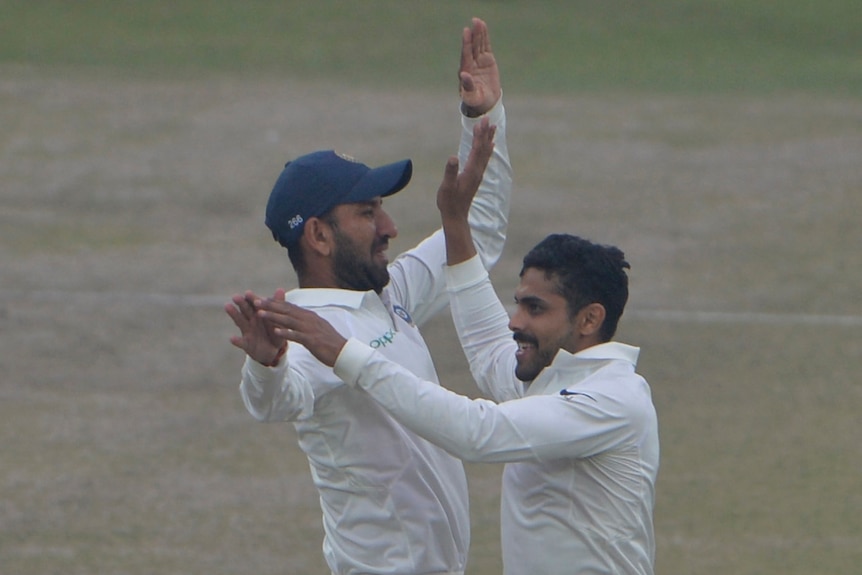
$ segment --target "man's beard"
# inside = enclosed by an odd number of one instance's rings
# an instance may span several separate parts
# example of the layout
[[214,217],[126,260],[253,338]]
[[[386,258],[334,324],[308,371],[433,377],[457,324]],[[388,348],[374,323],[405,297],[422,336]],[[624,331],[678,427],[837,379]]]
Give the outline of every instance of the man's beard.
[[530,344],[534,347],[531,352],[532,357],[527,360],[517,360],[515,371],[516,377],[521,381],[527,383],[532,382],[545,368],[551,364],[566,340],[571,337],[571,332],[552,344],[548,345],[540,346],[537,338],[522,332],[514,332],[513,337],[516,342]]
[[375,241],[368,253],[362,254],[353,241],[335,227],[334,232],[335,241],[334,270],[338,288],[359,291],[366,291],[373,290],[379,294],[389,282],[390,276],[386,265],[374,265],[373,255],[384,241]]

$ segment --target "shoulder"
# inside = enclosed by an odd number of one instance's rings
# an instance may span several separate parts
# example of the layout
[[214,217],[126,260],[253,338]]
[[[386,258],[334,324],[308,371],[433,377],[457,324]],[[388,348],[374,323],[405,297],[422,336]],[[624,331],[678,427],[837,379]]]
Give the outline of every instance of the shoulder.
[[631,364],[621,361],[612,361],[581,384],[561,391],[559,396],[565,398],[579,395],[588,398],[598,406],[612,414],[629,419],[636,420],[653,417],[655,412],[648,383],[643,377],[634,371]]

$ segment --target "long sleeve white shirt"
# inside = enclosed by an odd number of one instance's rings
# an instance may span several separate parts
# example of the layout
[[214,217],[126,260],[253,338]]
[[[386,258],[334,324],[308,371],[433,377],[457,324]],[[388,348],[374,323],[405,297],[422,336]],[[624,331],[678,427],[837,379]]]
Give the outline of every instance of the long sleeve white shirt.
[[[260,421],[292,421],[298,433],[298,443],[307,456],[323,512],[324,556],[332,572],[341,575],[364,573],[391,574],[459,574],[464,572],[469,545],[469,509],[466,479],[461,461],[401,425],[362,391],[350,387],[299,344],[290,344],[285,360],[272,369],[247,358],[242,371],[241,393],[248,411]],[[445,288],[445,243],[441,229],[414,248],[396,258],[390,266],[390,282],[381,294],[334,289],[298,289],[287,293],[288,301],[317,312],[343,334],[349,334],[419,378],[439,385],[432,358],[417,327],[449,304]],[[505,113],[501,101],[486,115],[497,128],[494,152],[471,208],[470,223],[482,261],[490,268],[499,258],[505,240],[512,180],[505,135]],[[480,120],[463,117],[459,158],[463,167],[471,146],[473,125]]]
[[574,355],[561,350],[550,365],[526,388],[514,375],[516,345],[506,327],[507,315],[476,258],[449,270],[453,317],[474,372],[479,374],[481,387],[511,401],[472,400],[420,379],[353,338],[339,354],[334,371],[350,384],[361,387],[406,427],[466,461],[505,462],[501,502],[501,531],[504,569],[506,574],[550,573],[651,575],[654,564],[653,504],[659,461],[657,420],[648,383],[634,371],[639,349],[619,343],[599,344]]

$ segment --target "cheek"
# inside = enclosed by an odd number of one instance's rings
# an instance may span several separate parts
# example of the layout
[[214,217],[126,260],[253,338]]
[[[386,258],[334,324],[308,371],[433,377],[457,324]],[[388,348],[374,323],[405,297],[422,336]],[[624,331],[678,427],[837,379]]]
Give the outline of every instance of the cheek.
[[555,349],[561,347],[571,338],[572,333],[572,327],[569,322],[553,321],[549,321],[539,327],[537,324],[535,334],[541,347],[550,347]]
[[369,246],[372,245],[376,236],[375,224],[366,222],[360,223],[356,223],[345,230],[352,244],[358,249],[363,250]]

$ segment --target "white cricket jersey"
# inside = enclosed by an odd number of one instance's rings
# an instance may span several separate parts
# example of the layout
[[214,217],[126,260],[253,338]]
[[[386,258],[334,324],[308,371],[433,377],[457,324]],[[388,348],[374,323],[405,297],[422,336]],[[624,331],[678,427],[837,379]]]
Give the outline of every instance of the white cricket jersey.
[[655,483],[659,465],[659,446],[657,420],[648,383],[634,371],[639,349],[615,342],[593,346],[574,355],[561,350],[550,365],[526,389],[514,376],[516,346],[507,327],[508,318],[477,258],[449,269],[453,316],[472,368],[480,377],[479,386],[508,400],[497,403],[484,399],[471,400],[416,377],[355,338],[349,341],[339,356],[334,371],[350,384],[360,386],[405,426],[464,460],[479,462],[505,462],[501,507],[501,539],[505,574],[514,575],[546,573],[651,575],[654,568],[653,512]]
[[[300,345],[291,343],[281,365],[268,369],[247,357],[242,372],[241,394],[249,412],[260,421],[292,421],[298,433],[299,445],[308,457],[313,480],[319,492],[325,533],[322,551],[332,572],[341,575],[364,573],[391,574],[463,574],[470,542],[468,492],[461,461],[401,425],[362,391],[350,387]],[[436,372],[428,349],[417,327],[449,304],[445,288],[445,241],[440,229],[414,249],[397,257],[389,267],[391,280],[381,294],[333,289],[298,289],[287,293],[287,300],[318,313],[344,335],[356,338],[418,377],[438,385]],[[505,138],[505,114],[501,101],[486,115],[497,127],[494,152],[470,212],[471,227],[483,262],[490,267],[499,259],[505,239],[512,179]],[[459,157],[463,167],[472,143],[472,126],[480,120],[463,117]]]

